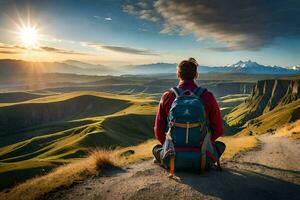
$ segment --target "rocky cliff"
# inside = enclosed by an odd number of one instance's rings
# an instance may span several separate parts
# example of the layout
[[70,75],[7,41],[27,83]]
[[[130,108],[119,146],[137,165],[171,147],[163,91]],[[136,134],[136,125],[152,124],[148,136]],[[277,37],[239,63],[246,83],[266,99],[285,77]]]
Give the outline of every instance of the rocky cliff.
[[234,109],[225,118],[229,125],[243,125],[249,120],[253,119],[273,110],[278,107],[286,105],[300,98],[300,89],[299,85],[300,83],[300,79],[290,80],[272,79],[274,80],[266,80],[258,81],[253,88],[250,96],[244,102]]

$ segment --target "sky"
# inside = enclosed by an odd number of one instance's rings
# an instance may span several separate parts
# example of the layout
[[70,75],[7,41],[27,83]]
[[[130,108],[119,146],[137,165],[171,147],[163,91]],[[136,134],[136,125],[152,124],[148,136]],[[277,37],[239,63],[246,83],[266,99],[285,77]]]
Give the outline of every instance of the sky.
[[98,64],[118,66],[124,65],[154,63],[158,62],[177,63],[190,57],[195,57],[200,65],[221,66],[232,64],[241,60],[252,60],[265,65],[294,66],[300,66],[300,0],[246,0],[242,1],[232,0],[221,1],[215,0],[158,0],[154,1],[138,0],[55,0],[0,0],[0,59],[19,59],[35,61],[52,61],[76,60]]

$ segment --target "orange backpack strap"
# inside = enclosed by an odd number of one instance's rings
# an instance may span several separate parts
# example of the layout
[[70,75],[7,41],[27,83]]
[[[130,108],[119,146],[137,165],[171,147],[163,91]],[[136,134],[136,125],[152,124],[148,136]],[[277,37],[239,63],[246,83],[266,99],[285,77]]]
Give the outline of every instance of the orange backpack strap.
[[174,176],[175,168],[175,155],[174,154],[170,156],[170,171],[169,178],[172,178]]

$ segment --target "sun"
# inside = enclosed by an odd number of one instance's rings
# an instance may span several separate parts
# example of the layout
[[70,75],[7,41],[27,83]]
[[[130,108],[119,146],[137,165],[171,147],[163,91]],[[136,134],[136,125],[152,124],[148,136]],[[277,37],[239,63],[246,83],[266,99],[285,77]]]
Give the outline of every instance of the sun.
[[29,47],[33,47],[37,45],[39,38],[38,30],[34,27],[26,26],[28,27],[23,27],[19,30],[19,34],[21,41],[22,42],[24,46]]

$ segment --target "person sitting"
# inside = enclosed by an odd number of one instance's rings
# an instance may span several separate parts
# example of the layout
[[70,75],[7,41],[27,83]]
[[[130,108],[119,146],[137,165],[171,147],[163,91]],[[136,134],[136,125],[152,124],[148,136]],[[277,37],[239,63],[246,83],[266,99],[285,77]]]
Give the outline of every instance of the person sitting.
[[219,166],[219,160],[225,149],[225,144],[215,140],[224,134],[222,119],[219,106],[213,94],[205,88],[198,87],[195,81],[198,76],[197,68],[198,64],[194,58],[181,61],[177,68],[177,76],[179,80],[179,84],[175,87],[167,91],[162,95],[156,115],[154,130],[156,139],[162,144],[154,146],[152,151],[156,161],[166,168],[170,168],[170,176],[174,174],[175,169],[179,171],[183,170],[188,171],[199,169],[203,172],[213,166]]

